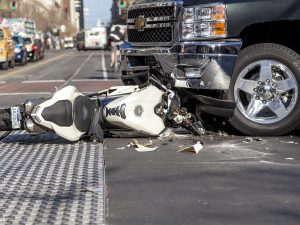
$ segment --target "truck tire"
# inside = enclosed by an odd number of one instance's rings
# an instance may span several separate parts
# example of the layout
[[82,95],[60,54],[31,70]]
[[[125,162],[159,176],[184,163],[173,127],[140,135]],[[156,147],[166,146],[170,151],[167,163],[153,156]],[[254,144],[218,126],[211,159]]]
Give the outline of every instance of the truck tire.
[[9,63],[9,67],[12,68],[16,67],[15,66],[15,62],[13,58]]
[[294,130],[300,123],[300,56],[294,51],[284,46],[271,43],[264,43],[250,46],[242,50],[237,59],[230,86],[230,91],[229,96],[230,100],[234,100],[237,104],[233,117],[229,120],[233,126],[242,132],[249,135],[272,136],[277,136],[286,134]]
[[35,62],[39,61],[38,60],[37,54],[38,53],[34,52],[32,57],[32,61]]
[[7,60],[1,64],[1,68],[4,70],[8,70],[9,66],[9,62],[7,58]]

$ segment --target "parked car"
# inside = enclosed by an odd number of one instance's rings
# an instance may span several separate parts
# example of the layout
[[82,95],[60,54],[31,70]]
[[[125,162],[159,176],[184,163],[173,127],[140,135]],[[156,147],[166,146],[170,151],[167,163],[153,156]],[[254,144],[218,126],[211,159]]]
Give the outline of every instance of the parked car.
[[0,27],[0,64],[2,68],[3,69],[7,70],[9,67],[13,68],[15,64],[15,60],[14,43],[8,30],[6,27]]
[[13,36],[14,43],[15,43],[14,47],[15,55],[15,62],[20,63],[22,65],[26,65],[27,63],[27,53],[24,40],[21,36]]
[[32,36],[28,36],[24,37],[25,44],[27,52],[28,53],[27,58],[31,61],[35,62],[39,60],[39,58],[38,47],[35,45],[34,40]]

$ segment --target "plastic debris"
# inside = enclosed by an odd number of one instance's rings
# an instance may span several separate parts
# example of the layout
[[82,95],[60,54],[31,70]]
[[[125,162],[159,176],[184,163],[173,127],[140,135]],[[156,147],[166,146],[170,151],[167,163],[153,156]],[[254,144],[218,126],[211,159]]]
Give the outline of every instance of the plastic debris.
[[260,138],[247,137],[244,141],[241,142],[245,143],[258,142],[264,141]]
[[137,140],[135,139],[131,139],[133,140],[129,143],[127,147],[134,147],[136,151],[141,152],[147,152],[156,151],[158,148],[158,146],[152,147],[147,147],[150,146],[153,144],[151,139],[147,142],[143,144],[139,144]]
[[201,142],[199,140],[197,143],[188,147],[178,151],[179,152],[187,152],[194,153],[198,154],[203,148],[203,146]]
[[168,138],[174,138],[175,134],[173,131],[173,129],[169,128],[167,128],[164,132],[159,135],[158,139],[161,140]]
[[290,141],[279,141],[279,143],[292,144],[298,145],[298,142]]
[[99,188],[95,187],[97,188],[93,187],[86,187],[84,191],[89,192],[98,193],[102,193],[103,192],[103,188]]
[[223,131],[218,131],[218,135],[221,137],[229,137],[228,133],[227,133]]

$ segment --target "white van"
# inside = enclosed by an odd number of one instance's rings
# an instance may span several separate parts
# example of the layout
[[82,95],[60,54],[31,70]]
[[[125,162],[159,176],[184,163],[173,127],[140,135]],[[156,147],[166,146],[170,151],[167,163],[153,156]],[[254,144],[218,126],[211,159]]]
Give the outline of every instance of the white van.
[[74,41],[73,37],[65,37],[64,40],[64,47],[67,49],[72,48],[70,49],[74,48]]
[[93,28],[90,30],[85,31],[85,49],[103,49],[107,48],[108,43],[107,28],[103,26],[104,27],[97,27]]

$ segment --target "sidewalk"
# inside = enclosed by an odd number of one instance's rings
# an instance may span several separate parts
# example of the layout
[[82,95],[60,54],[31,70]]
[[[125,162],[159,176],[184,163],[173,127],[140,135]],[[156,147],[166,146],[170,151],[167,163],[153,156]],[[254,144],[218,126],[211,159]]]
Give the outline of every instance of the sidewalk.
[[86,142],[80,142],[72,143],[64,140],[53,134],[48,134],[32,135],[22,132],[14,132],[0,142],[0,225],[13,224],[68,224],[72,225],[77,224],[95,224],[99,225],[104,224],[105,220],[104,163],[102,145]]

